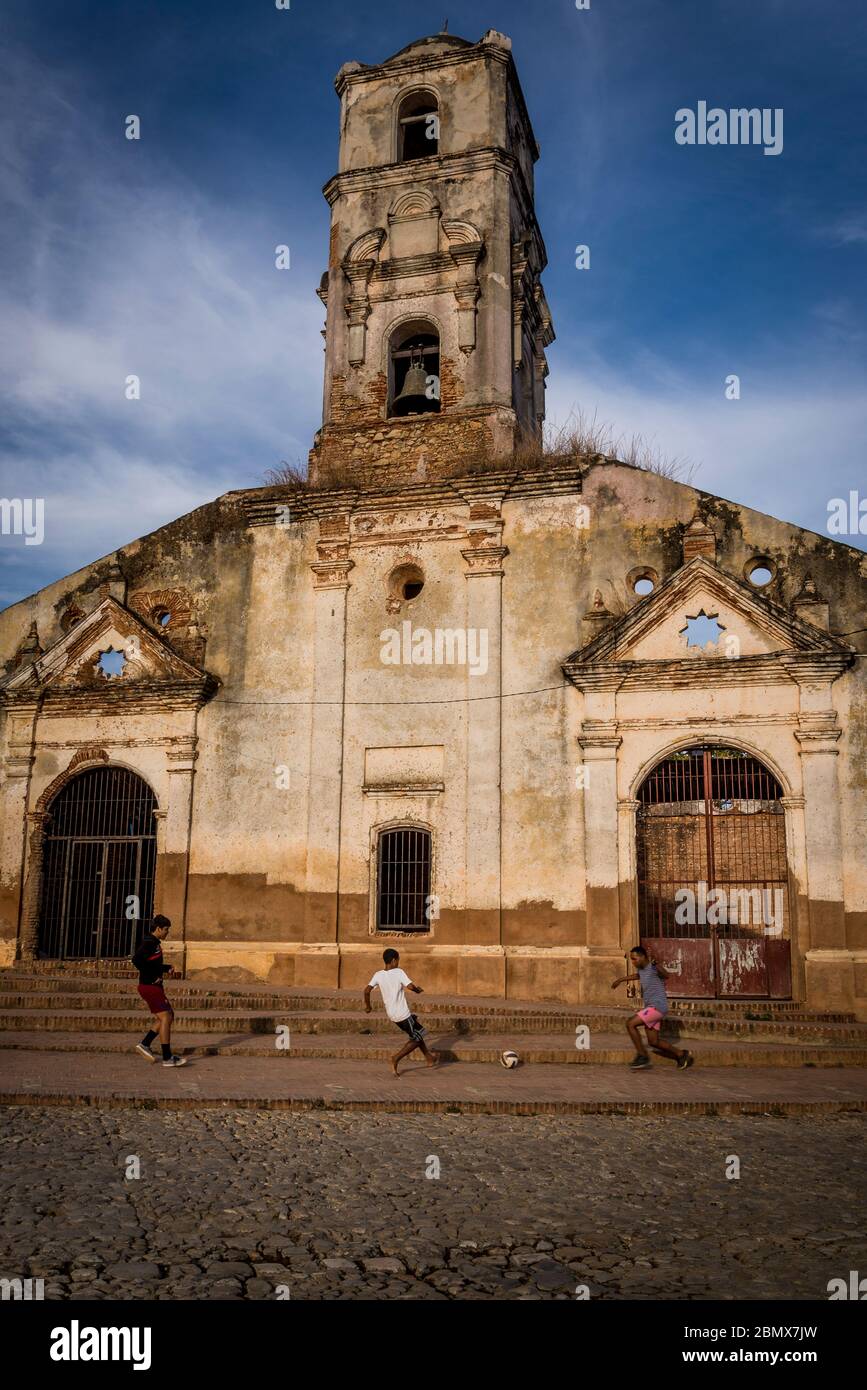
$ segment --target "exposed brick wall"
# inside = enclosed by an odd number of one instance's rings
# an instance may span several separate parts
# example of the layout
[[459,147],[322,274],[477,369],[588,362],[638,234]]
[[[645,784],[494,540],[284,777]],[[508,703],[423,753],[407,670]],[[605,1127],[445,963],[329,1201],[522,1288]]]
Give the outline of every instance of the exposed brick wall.
[[329,403],[329,423],[324,426],[310,458],[311,476],[315,482],[341,481],[362,486],[407,483],[417,479],[435,479],[450,475],[493,454],[492,434],[485,416],[456,414],[465,395],[462,374],[452,361],[443,358],[440,372],[442,413],[392,420],[385,419],[389,386],[385,373],[378,373],[361,396],[347,393],[345,375],[334,376]]
[[364,427],[329,426],[322,430],[319,445],[311,454],[311,476],[315,482],[334,480],[366,487],[412,482],[415,478],[433,480],[450,475],[490,455],[492,446],[491,430],[484,418],[427,415],[394,422],[379,421],[376,428]]

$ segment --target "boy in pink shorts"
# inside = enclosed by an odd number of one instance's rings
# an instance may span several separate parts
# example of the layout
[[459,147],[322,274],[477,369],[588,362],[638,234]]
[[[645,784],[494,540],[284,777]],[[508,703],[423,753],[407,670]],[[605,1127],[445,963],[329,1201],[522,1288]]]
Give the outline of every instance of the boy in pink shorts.
[[664,982],[668,977],[667,972],[651,958],[643,947],[639,946],[630,950],[630,959],[637,971],[637,975],[628,975],[613,981],[612,990],[624,983],[639,981],[641,985],[643,1007],[627,1021],[626,1028],[636,1049],[636,1056],[629,1065],[634,1069],[645,1069],[652,1065],[639,1029],[644,1026],[649,1046],[655,1051],[676,1061],[679,1069],[685,1069],[693,1065],[694,1059],[688,1050],[679,1051],[660,1038],[661,1023],[668,1012],[668,1002]]

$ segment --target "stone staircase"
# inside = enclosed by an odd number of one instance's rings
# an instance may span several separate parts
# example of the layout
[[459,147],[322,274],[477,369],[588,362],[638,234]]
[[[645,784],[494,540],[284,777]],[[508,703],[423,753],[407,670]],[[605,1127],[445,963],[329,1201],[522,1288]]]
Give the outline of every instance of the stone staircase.
[[[364,1013],[358,991],[192,982],[178,979],[167,987],[176,1012],[174,1049],[189,1055],[271,1058],[356,1059],[385,1062],[396,1049],[399,1038],[378,1004],[371,1016]],[[0,973],[0,1049],[32,1052],[127,1053],[146,1025],[147,1014],[135,990],[135,975],[126,963],[20,963]],[[515,1049],[525,1063],[592,1065],[626,1063],[633,1053],[623,1023],[635,1006],[574,1006],[424,994],[416,1002],[431,1042],[445,1060],[496,1063],[505,1048]],[[867,1026],[848,1014],[812,1013],[791,1002],[677,1001],[667,1022],[666,1036],[694,1051],[697,1061],[716,1068],[867,1067]],[[589,1029],[589,1047],[576,1045],[577,1029]]]

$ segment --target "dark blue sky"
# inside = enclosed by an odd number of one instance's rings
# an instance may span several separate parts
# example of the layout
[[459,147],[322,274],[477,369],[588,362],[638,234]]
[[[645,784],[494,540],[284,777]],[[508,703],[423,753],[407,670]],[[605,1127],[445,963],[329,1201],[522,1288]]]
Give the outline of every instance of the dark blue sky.
[[[441,12],[399,0],[297,0],[284,12],[269,0],[5,1],[0,27],[6,57],[0,83],[3,289],[0,293],[0,496],[46,498],[46,535],[41,547],[0,536],[0,603],[9,602],[231,487],[255,486],[279,459],[304,460],[320,416],[322,308],[313,292],[326,263],[328,219],[320,188],[336,168],[338,105],[332,78],[346,59],[375,63],[449,19],[451,31],[476,41],[491,27],[509,34],[543,157],[537,170],[538,213],[551,261],[544,281],[559,337],[550,352],[549,415],[562,424],[576,407],[610,424],[615,434],[648,436],[663,452],[699,463],[696,484],[824,532],[829,499],[867,488],[864,462],[867,277],[867,6],[848,0],[596,0],[579,12],[572,0],[440,0]],[[682,147],[674,140],[675,110],[704,101],[711,106],[784,108],[784,149],[777,158],[745,147]],[[142,400],[126,402],[122,384],[130,372],[142,376]],[[143,122],[140,142],[124,140],[124,118],[134,112]],[[292,271],[274,270],[274,245],[291,245]],[[578,243],[591,246],[591,270],[574,269]],[[725,400],[725,378],[741,378],[741,400]]]

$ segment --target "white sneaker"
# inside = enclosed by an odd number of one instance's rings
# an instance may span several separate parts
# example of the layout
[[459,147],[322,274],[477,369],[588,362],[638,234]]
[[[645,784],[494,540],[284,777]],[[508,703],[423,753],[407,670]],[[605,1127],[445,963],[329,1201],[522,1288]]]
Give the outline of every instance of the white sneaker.
[[136,1051],[148,1061],[152,1063],[156,1062],[157,1058],[150,1048],[141,1043],[136,1045]]
[[163,1067],[179,1067],[187,1064],[187,1060],[185,1057],[173,1056],[162,1063]]

